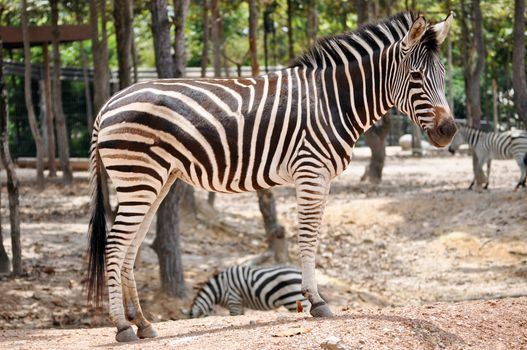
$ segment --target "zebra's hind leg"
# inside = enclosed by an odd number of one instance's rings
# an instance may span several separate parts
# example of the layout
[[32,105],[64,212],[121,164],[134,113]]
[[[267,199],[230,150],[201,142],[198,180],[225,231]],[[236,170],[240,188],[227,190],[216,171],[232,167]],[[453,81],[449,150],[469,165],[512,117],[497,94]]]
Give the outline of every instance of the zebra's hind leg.
[[516,186],[515,190],[517,190],[521,187],[526,187],[527,174],[526,170],[527,166],[527,155],[524,157],[517,157],[516,160],[521,172],[520,178],[518,183]]
[[129,247],[126,255],[122,270],[123,283],[124,305],[127,318],[131,323],[136,324],[138,328],[137,333],[137,337],[142,338],[152,338],[157,336],[157,332],[150,322],[144,316],[141,308],[136,286],[135,279],[133,271],[134,265],[138,250],[147,233],[157,209],[177,178],[177,174],[174,174],[169,177],[144,217],[141,225],[132,243]]
[[295,180],[297,197],[298,215],[298,240],[300,251],[302,267],[302,293],[309,301],[311,305],[310,313],[314,317],[329,317],[333,315],[326,302],[319,296],[315,274],[315,261],[318,242],[318,234],[329,190],[329,182],[328,177],[310,172],[310,168],[304,172],[298,171]]

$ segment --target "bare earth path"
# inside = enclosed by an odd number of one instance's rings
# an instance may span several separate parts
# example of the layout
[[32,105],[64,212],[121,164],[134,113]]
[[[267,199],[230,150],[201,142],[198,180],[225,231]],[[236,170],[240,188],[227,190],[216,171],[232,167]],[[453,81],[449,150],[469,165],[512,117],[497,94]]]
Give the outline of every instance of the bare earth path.
[[[156,324],[160,337],[150,340],[142,340],[133,344],[117,344],[113,342],[114,328],[71,330],[18,330],[0,331],[0,349],[83,349],[87,348],[122,349],[313,349],[320,349],[332,337],[336,337],[336,349],[527,349],[527,298],[495,300],[450,304],[440,303],[417,307],[374,309],[365,309],[358,311],[339,311],[332,319],[314,319],[301,314],[288,314],[264,313],[234,317],[211,317],[204,319],[173,321]],[[285,336],[288,332],[301,334]]]
[[[145,315],[159,326],[160,338],[135,344],[132,348],[231,349],[277,349],[318,348],[330,336],[341,338],[340,349],[468,349],[527,349],[527,190],[513,191],[520,172],[514,161],[493,161],[490,190],[478,193],[466,190],[472,178],[471,159],[465,155],[453,157],[445,153],[431,157],[413,158],[389,147],[382,184],[373,186],[359,182],[367,162],[363,149],[358,149],[350,168],[334,181],[321,230],[317,266],[320,289],[338,317],[321,321],[281,311],[261,312],[248,311],[246,316],[235,318],[221,317],[226,311],[218,307],[213,318],[185,321],[185,313],[194,297],[196,285],[204,281],[214,272],[261,254],[267,247],[255,193],[219,195],[207,221],[183,221],[182,244],[187,296],[182,300],[169,299],[159,294],[159,274],[157,256],[150,247],[154,237],[154,229],[150,230],[141,251],[141,263],[136,272],[139,294]],[[75,184],[67,189],[54,184],[39,194],[31,185],[35,170],[25,169],[18,172],[24,184],[21,189],[22,246],[25,275],[15,279],[0,275],[0,349],[45,349],[105,347],[126,348],[114,343],[114,330],[110,326],[105,310],[101,312],[88,305],[82,288],[86,277],[86,251],[89,202],[86,173],[76,173]],[[295,243],[296,211],[294,188],[282,187],[274,190],[279,218],[290,242],[291,264],[298,265],[298,249]],[[1,213],[4,244],[10,252],[9,225],[4,172],[0,172],[2,187]],[[288,337],[276,337],[272,335],[296,327],[307,333]],[[197,191],[198,202],[205,202],[207,193]]]

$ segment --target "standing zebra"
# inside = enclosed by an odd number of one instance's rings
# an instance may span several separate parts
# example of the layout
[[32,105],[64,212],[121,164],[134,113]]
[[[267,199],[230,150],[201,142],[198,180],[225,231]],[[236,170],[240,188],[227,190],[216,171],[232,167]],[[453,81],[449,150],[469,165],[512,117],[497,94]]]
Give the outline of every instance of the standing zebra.
[[[517,130],[502,132],[487,132],[464,125],[458,125],[460,131],[454,138],[448,149],[453,154],[458,150],[461,144],[468,143],[476,155],[480,168],[487,162],[487,178],[484,187],[487,190],[490,179],[490,161],[493,159],[515,159],[520,169],[521,174],[519,181],[515,188],[526,187],[527,148],[527,131]],[[476,182],[475,177],[469,187],[471,190]]]
[[307,309],[307,301],[301,291],[301,272],[294,268],[285,266],[263,267],[257,267],[246,265],[237,265],[219,273],[210,278],[198,292],[191,306],[190,317],[194,318],[208,315],[216,304],[229,308],[230,316],[242,315],[244,307],[256,310],[271,310],[283,306],[292,312],[297,311],[297,301],[301,302],[303,307]]
[[[436,24],[428,24],[423,16],[403,12],[383,22],[365,26],[354,32],[324,39],[286,69],[253,78],[188,80],[158,80],[136,84],[116,94],[103,106],[95,122],[90,150],[93,208],[90,229],[88,297],[100,303],[106,280],[108,285],[110,318],[117,328],[116,341],[131,341],[137,339],[131,326],[136,323],[138,338],[154,337],[158,334],[142,314],[133,273],[135,256],[159,205],[177,178],[204,190],[227,193],[254,191],[278,185],[292,184],[296,187],[298,211],[298,238],[302,268],[302,292],[311,304],[310,314],[317,317],[333,315],[318,292],[315,276],[315,256],[318,234],[331,180],[344,171],[350,162],[353,148],[359,136],[393,107],[397,107],[426,131],[432,144],[443,147],[449,144],[457,129],[444,94],[444,70],[439,57],[439,46],[447,36],[452,16]],[[104,167],[116,188],[118,204],[115,222],[107,235],[100,173]]]

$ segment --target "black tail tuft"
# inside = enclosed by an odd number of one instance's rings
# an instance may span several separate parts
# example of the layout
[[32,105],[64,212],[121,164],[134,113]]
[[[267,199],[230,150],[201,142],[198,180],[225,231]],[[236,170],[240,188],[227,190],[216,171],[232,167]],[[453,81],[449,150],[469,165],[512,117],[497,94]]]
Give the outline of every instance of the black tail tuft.
[[88,268],[88,301],[95,301],[97,308],[101,305],[104,296],[105,278],[106,269],[105,264],[106,230],[107,232],[106,222],[106,218],[104,206],[104,198],[101,183],[101,177],[96,175],[94,194],[95,197],[93,202],[92,215],[90,222],[89,242],[88,253],[89,257]]
[[526,153],[523,160],[524,163],[527,167],[527,153]]

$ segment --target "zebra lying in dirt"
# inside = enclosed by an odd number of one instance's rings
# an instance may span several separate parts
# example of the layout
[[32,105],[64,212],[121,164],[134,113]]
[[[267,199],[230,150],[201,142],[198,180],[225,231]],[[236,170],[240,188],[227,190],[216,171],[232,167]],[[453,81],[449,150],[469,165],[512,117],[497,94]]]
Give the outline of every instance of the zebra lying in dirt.
[[244,308],[259,310],[272,310],[283,306],[292,312],[297,311],[297,300],[301,303],[303,309],[308,309],[308,302],[301,292],[301,272],[296,268],[285,266],[257,267],[246,265],[237,265],[229,268],[212,276],[201,288],[197,294],[192,304],[189,316],[195,318],[209,315],[216,304],[228,308],[231,316],[244,314]]

